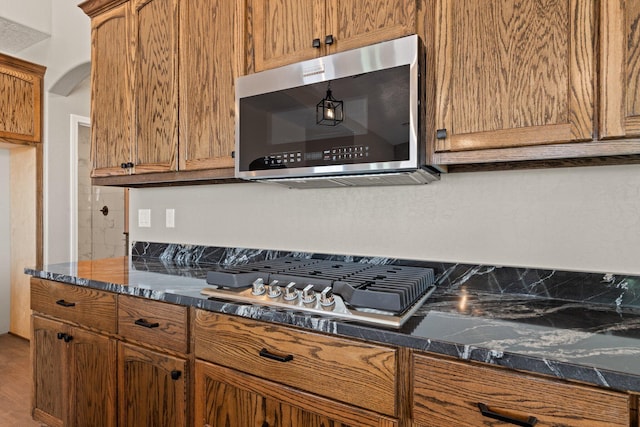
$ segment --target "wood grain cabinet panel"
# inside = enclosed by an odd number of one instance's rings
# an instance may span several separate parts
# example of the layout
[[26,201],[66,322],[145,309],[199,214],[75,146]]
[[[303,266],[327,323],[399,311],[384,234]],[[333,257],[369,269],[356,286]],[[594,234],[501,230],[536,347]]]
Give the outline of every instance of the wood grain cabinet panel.
[[173,171],[177,170],[178,128],[178,39],[179,17],[178,0],[133,0],[132,10],[134,58],[134,78],[133,82],[135,129],[134,160],[134,170],[136,174],[143,173]]
[[188,311],[187,307],[147,299],[121,295],[118,300],[118,331],[123,338],[182,353],[188,353]]
[[242,19],[243,2],[233,2],[221,0],[182,0],[180,4],[180,71],[179,170],[186,171],[207,169],[234,168],[234,161],[232,154],[235,144],[235,78],[244,72],[242,42],[238,40]]
[[397,351],[393,348],[319,334],[242,318],[198,310],[196,314],[195,339],[195,351],[196,357],[315,394],[392,416],[397,416],[396,390],[397,372]]
[[188,423],[189,394],[187,385],[190,378],[187,360],[120,342],[118,346],[119,417],[121,426],[187,427]]
[[224,179],[233,178],[235,134],[235,78],[244,72],[244,3],[218,0],[87,0],[79,6],[92,18],[92,126],[93,178],[96,185],[160,185],[164,183]]
[[15,58],[4,54],[0,54],[0,140],[16,143],[34,143],[41,142],[42,122],[42,90],[45,67]]
[[[414,355],[413,370],[413,401],[412,418],[419,427],[460,426],[499,426],[515,425],[594,427],[628,427],[630,423],[630,395],[553,380],[511,371],[422,355]],[[481,412],[480,405],[484,405],[485,416]]]
[[293,388],[286,387],[227,368],[196,360],[196,426],[201,427],[228,426],[238,427],[242,426],[313,427],[398,427],[397,420],[305,393]]
[[536,0],[532,1],[470,2],[462,0],[436,0],[428,3],[435,8],[434,32],[436,63],[435,69],[436,123],[429,136],[434,139],[436,130],[446,130],[446,137],[435,140],[435,152],[448,152],[529,146],[591,140],[594,132],[594,94],[595,66],[594,55],[595,12],[594,2],[587,0],[551,1]]
[[[325,2],[290,0],[248,0],[247,11],[247,18],[250,28],[252,42],[248,49],[250,69],[255,72],[273,68],[337,52],[356,48],[416,33],[416,0],[393,1],[387,0],[330,0]],[[315,38],[319,44],[314,48]]]
[[601,48],[600,54],[601,80],[600,93],[601,97],[600,134],[601,138],[636,137],[640,136],[640,0],[608,0],[600,2],[601,12],[600,38]]
[[123,163],[132,162],[133,133],[132,54],[130,38],[131,31],[130,27],[131,17],[129,3],[124,3],[92,19],[91,26],[91,55],[92,59],[91,76],[91,138],[93,170],[91,176],[96,177],[130,174],[131,169],[121,167]]
[[33,345],[35,349],[33,356],[33,415],[35,419],[52,426],[83,426],[116,427],[116,343],[114,339],[67,325],[62,322],[33,316]]
[[43,279],[31,278],[31,307],[34,311],[57,317],[66,321],[77,323],[111,333],[115,333],[117,328],[116,317],[116,294],[80,286],[73,286]]

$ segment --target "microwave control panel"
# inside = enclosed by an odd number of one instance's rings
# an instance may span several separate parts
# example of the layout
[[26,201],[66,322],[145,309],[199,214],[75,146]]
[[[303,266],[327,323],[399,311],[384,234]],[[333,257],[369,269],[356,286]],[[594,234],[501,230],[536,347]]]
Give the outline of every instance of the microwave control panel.
[[334,163],[341,164],[347,162],[351,162],[356,163],[362,161],[367,161],[369,154],[369,146],[360,145],[358,146],[352,146],[336,147],[319,151],[302,152],[298,151],[272,153],[263,158],[263,164],[268,167],[273,166],[294,166],[302,164],[304,162],[315,162],[320,161],[324,164],[330,164]]

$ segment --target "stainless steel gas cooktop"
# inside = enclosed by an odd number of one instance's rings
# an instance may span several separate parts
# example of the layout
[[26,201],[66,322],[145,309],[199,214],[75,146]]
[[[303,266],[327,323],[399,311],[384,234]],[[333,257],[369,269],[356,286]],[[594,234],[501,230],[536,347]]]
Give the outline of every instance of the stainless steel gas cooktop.
[[401,327],[435,290],[433,269],[408,266],[385,265],[287,257],[283,257],[207,272],[207,283],[212,286],[202,289],[202,294],[213,298],[275,307],[292,311],[301,311],[322,316],[326,316],[392,327]]

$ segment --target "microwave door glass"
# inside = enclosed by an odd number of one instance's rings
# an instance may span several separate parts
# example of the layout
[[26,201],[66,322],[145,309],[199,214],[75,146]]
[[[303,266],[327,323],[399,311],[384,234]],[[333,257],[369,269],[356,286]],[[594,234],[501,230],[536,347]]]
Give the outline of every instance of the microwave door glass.
[[[241,171],[249,171],[397,161],[407,160],[409,156],[410,77],[409,64],[358,75],[242,98],[239,102],[241,120],[239,129],[240,153],[239,166]],[[327,99],[329,90],[334,103],[341,102],[339,108],[327,113],[341,115],[342,121],[328,124],[319,123],[318,105]]]

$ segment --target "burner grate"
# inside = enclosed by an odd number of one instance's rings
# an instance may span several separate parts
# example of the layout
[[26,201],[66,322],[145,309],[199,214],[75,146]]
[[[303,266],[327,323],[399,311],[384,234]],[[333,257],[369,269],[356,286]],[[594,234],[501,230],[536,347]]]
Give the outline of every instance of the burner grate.
[[333,293],[339,295],[350,305],[357,308],[374,309],[397,313],[402,313],[408,309],[427,293],[433,290],[434,275],[432,269],[406,266],[382,265],[287,257],[246,264],[209,272],[207,276],[207,282],[213,285],[230,288],[250,287],[256,279],[260,278],[266,283],[276,280],[285,284],[295,281],[297,289],[301,289],[310,284],[314,285],[314,290],[318,292],[328,286],[332,287]]

